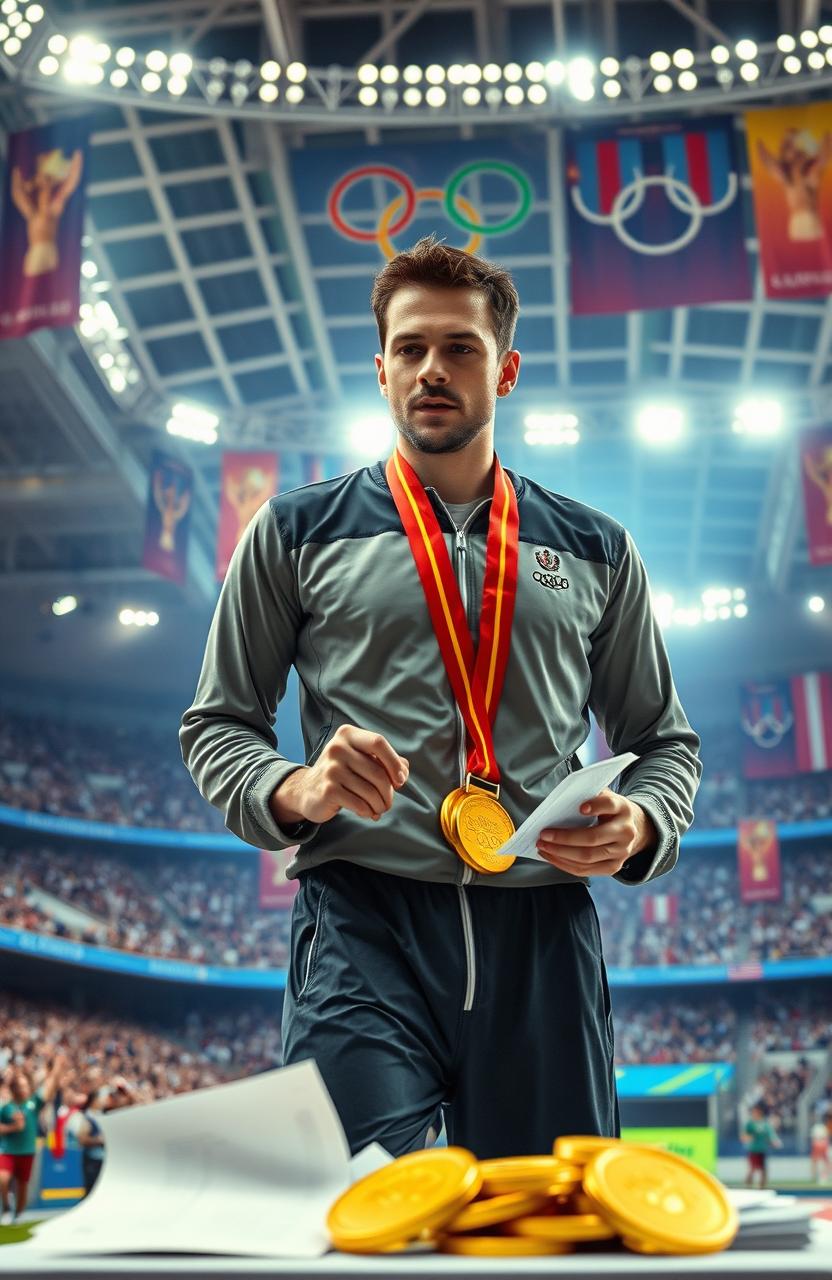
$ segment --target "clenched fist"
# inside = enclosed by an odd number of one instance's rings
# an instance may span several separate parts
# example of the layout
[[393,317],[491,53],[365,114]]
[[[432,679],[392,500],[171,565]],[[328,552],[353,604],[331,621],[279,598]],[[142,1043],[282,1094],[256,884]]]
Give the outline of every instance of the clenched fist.
[[269,804],[278,825],[291,825],[304,820],[319,824],[330,820],[342,809],[347,809],[361,817],[376,820],[392,806],[394,792],[406,782],[409,772],[409,762],[397,753],[383,735],[345,724],[337,729],[314,765],[301,767],[288,776],[272,794]]

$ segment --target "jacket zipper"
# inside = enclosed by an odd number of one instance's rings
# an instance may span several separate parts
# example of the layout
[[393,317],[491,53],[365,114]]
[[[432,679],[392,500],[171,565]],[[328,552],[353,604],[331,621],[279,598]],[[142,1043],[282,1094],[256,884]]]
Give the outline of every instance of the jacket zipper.
[[[466,983],[463,1012],[472,1011],[477,979],[471,910],[464,887],[473,880],[473,869],[463,865],[461,882],[457,886],[458,890],[466,961]],[[437,493],[439,500],[456,531],[456,547],[457,553],[455,570],[466,620],[470,623],[468,616],[468,597],[466,575],[466,558],[467,552],[465,532],[473,519],[487,500],[477,506],[470,514],[461,529],[457,528],[446,507]],[[463,717],[457,705],[456,714],[460,734],[459,753],[460,785],[464,785],[467,770],[466,745],[466,731]]]

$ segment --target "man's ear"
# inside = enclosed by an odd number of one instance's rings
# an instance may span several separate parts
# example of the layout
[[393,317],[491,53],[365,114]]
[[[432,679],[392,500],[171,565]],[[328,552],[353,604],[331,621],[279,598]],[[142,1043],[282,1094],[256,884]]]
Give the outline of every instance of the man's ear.
[[379,353],[374,356],[376,366],[378,382],[382,396],[387,397],[387,392],[386,378],[384,370],[383,358]]

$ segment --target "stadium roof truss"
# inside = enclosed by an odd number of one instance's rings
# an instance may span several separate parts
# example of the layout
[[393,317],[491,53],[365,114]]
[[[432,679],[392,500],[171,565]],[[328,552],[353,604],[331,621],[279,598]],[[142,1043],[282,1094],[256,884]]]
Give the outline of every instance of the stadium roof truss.
[[[394,142],[413,126],[380,110],[345,109],[314,115],[226,101],[210,103],[42,83],[35,55],[15,62],[0,51],[0,122],[3,132],[94,109],[86,251],[97,272],[83,283],[88,310],[104,298],[117,319],[107,331],[43,331],[21,342],[0,344],[0,584],[25,586],[65,580],[66,569],[94,584],[138,578],[148,459],[154,446],[185,455],[198,472],[189,592],[205,601],[214,599],[213,546],[219,490],[218,450],[185,445],[163,432],[170,405],[179,398],[208,406],[220,415],[222,445],[343,454],[345,416],[374,396],[375,331],[368,302],[374,267],[358,267],[349,259],[313,266],[301,216],[290,178],[290,148]],[[545,150],[550,192],[547,251],[499,258],[518,279],[545,279],[543,300],[523,305],[518,337],[524,365],[514,401],[518,433],[521,412],[569,409],[581,417],[582,446],[530,460],[543,482],[610,510],[632,528],[656,579],[694,587],[712,580],[784,590],[801,586],[810,574],[799,515],[799,480],[792,443],[752,444],[732,434],[727,417],[739,393],[767,390],[784,400],[789,429],[827,418],[832,366],[832,298],[789,303],[764,299],[754,236],[746,241],[756,280],[751,302],[590,317],[570,315],[561,186],[561,121],[557,114],[534,121]],[[546,0],[183,0],[140,3],[45,5],[51,28],[146,49],[190,49],[210,58],[228,46],[229,58],[305,60],[329,41],[356,51],[352,63],[413,60],[407,41],[424,48],[425,22],[470,32],[470,55],[484,62],[529,41],[523,23],[550,24],[546,54],[600,31],[587,49],[625,58],[622,31],[646,10],[703,58],[716,40],[735,41],[738,5],[676,0],[637,5],[633,0]],[[694,446],[660,456],[633,440],[628,409],[645,394],[678,398],[689,404]],[[506,116],[430,119],[419,137],[472,138],[510,127]],[[778,30],[796,32],[823,19],[819,3],[777,4]],[[107,366],[128,371],[117,393],[99,358],[108,351]],[[383,208],[384,191],[367,184],[374,214]],[[749,176],[742,173],[742,195],[751,227]],[[759,4],[745,0],[750,26],[760,22]],[[721,110],[738,110],[738,99],[721,94]],[[677,112],[692,105],[675,95]]]

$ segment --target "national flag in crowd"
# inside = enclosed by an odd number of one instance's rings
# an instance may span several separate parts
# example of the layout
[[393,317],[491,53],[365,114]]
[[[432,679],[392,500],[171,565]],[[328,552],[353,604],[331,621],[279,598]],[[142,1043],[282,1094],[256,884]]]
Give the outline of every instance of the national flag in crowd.
[[76,324],[79,312],[85,188],[90,127],[88,118],[80,120],[63,120],[9,135],[5,173],[0,218],[0,338],[17,338],[43,327],[54,328]]
[[642,897],[642,919],[645,924],[671,924],[676,922],[678,918],[678,894],[650,894]]
[[325,479],[323,460],[321,454],[311,453],[306,453],[302,455],[302,484],[306,485],[319,482]]
[[278,458],[273,452],[227,451],[222,456],[220,502],[217,542],[216,575],[219,582],[224,579],[232,555],[252,517],[265,501],[276,495],[278,488]]
[[768,819],[741,820],[738,827],[738,863],[741,897],[743,902],[778,901],[781,896],[780,850],[776,822]]
[[743,773],[748,779],[792,776],[797,773],[818,772],[832,769],[832,673],[809,673],[766,683],[752,683],[743,686],[741,698],[741,724],[744,736]]

